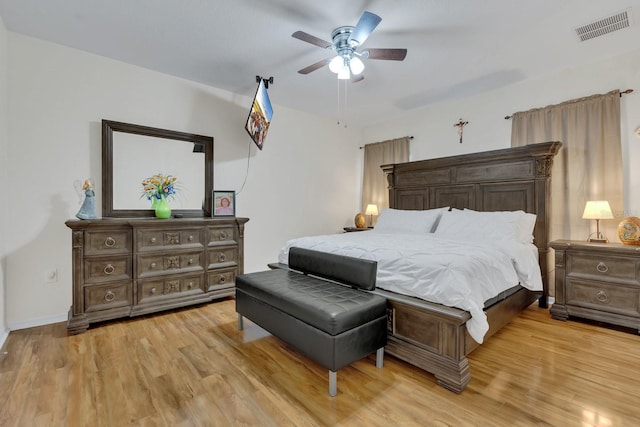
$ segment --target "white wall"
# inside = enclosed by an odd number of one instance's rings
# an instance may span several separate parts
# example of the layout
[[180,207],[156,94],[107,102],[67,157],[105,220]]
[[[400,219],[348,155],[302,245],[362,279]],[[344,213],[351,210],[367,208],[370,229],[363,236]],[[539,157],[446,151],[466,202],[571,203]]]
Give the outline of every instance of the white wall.
[[[239,191],[245,177],[249,148],[251,155],[246,185],[237,198],[237,216],[250,217],[245,234],[245,272],[264,270],[267,263],[277,260],[278,250],[288,238],[305,234],[332,233],[351,223],[358,206],[359,178],[357,167],[359,152],[358,131],[336,126],[333,120],[322,119],[278,106],[278,84],[268,88],[274,107],[273,121],[263,151],[257,151],[243,128],[254,90],[254,75],[246,76],[251,95],[241,96],[47,42],[8,32],[8,39],[8,70],[10,106],[8,117],[8,172],[12,185],[3,188],[7,193],[3,201],[8,204],[6,283],[6,318],[10,330],[64,320],[71,303],[71,232],[63,223],[74,216],[81,204],[73,182],[92,177],[96,184],[96,199],[101,213],[101,118],[213,136],[215,140],[215,189]],[[45,272],[58,269],[59,281],[52,284],[46,283]]]
[[[621,97],[621,125],[625,206],[625,215],[640,216],[640,201],[636,189],[640,188],[640,168],[634,166],[640,161],[640,139],[633,133],[640,125],[640,49],[632,53],[595,63],[589,66],[569,69],[539,79],[526,81],[490,92],[414,111],[407,111],[401,118],[363,129],[363,140],[369,143],[403,135],[414,135],[411,147],[411,161],[510,147],[511,121],[503,118],[512,113],[562,102],[568,100],[617,89],[635,89],[634,93]],[[621,218],[602,221],[607,235],[612,241],[617,241],[616,227]],[[461,118],[470,122],[464,127],[463,144],[458,143],[457,129],[453,126]],[[419,83],[415,92],[420,91]]]
[[[1,16],[0,19],[0,182],[9,183],[9,176],[7,172],[8,133],[7,126],[8,92],[7,78],[8,64],[7,41],[8,35]],[[8,219],[7,199],[5,198],[0,203],[0,348],[8,334],[5,312],[6,300],[5,290],[6,262],[7,243],[6,238],[8,226]]]

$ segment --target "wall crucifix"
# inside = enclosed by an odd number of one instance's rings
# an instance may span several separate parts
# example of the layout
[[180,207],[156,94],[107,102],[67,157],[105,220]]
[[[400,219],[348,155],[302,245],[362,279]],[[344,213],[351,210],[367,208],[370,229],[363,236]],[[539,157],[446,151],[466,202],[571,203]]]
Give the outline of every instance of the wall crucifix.
[[468,124],[468,121],[463,121],[462,118],[460,118],[458,123],[454,124],[454,127],[458,127],[459,143],[462,143],[463,141],[463,130],[464,126]]

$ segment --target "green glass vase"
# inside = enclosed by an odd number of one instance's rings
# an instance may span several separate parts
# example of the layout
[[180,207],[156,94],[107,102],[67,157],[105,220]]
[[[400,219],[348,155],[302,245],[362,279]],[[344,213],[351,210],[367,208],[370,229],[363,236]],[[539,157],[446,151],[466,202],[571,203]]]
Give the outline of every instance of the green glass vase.
[[154,202],[153,207],[155,209],[155,213],[156,217],[162,219],[166,219],[171,217],[171,209],[165,196],[161,194],[161,198],[159,199],[154,198]]

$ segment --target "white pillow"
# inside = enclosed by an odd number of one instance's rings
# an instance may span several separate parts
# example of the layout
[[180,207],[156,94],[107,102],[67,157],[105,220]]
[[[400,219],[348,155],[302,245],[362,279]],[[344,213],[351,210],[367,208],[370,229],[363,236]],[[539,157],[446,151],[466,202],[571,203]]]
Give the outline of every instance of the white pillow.
[[468,209],[462,210],[455,209],[448,212],[444,212],[434,233],[438,237],[462,240],[490,241],[501,240],[514,241],[524,243],[532,243],[532,235],[537,215],[526,213],[522,211],[512,211],[480,212]]
[[426,210],[401,210],[389,208],[383,208],[376,223],[374,230],[379,232],[390,233],[432,233],[435,225],[440,217],[441,213],[449,208],[441,208]]

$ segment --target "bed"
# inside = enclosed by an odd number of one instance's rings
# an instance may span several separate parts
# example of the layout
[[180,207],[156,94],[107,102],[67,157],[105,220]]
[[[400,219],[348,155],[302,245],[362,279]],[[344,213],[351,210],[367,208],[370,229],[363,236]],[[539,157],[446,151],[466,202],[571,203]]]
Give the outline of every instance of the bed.
[[[515,283],[482,306],[482,310],[488,324],[481,339],[473,339],[467,324],[473,317],[470,311],[379,288],[374,291],[388,298],[387,316],[389,339],[385,352],[434,374],[439,385],[458,393],[463,391],[471,379],[467,355],[527,307],[537,300],[541,308],[547,308],[549,282],[547,260],[549,237],[548,217],[549,213],[551,168],[554,157],[561,147],[561,142],[547,142],[520,147],[382,166],[388,180],[390,208],[397,210],[419,210],[435,212],[444,207],[447,211],[465,209],[481,212],[521,211],[534,215],[533,244],[538,256],[540,288],[532,290]],[[364,235],[371,232],[347,234]]]

